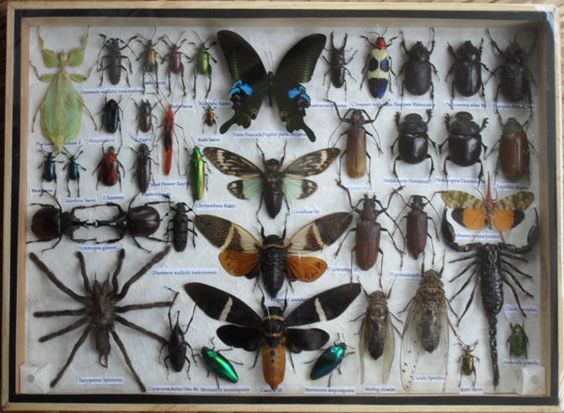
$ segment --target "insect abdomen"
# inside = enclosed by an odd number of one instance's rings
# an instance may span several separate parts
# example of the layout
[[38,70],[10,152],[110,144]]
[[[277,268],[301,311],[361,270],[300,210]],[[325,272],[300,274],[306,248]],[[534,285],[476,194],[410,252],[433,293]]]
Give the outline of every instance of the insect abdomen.
[[263,373],[265,381],[268,383],[272,390],[276,390],[279,385],[283,382],[285,374],[285,354],[286,348],[285,341],[281,340],[276,347],[271,347],[267,345],[263,345],[261,350],[262,356]]

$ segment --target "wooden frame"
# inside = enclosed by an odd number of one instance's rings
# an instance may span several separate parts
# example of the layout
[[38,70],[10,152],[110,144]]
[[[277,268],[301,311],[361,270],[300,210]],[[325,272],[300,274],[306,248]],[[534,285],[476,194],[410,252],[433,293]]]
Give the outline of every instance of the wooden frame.
[[[163,3],[143,2],[135,4],[141,15],[151,16],[151,10],[159,9],[162,16],[173,17],[176,9],[192,11],[192,18],[200,18],[213,12],[217,16],[229,15],[286,18],[294,16],[338,19],[342,15],[359,17],[366,13],[385,19],[388,25],[397,23],[407,16],[414,19],[432,19],[433,24],[439,24],[445,13],[452,19],[470,19],[463,24],[472,26],[472,19],[463,15],[468,11],[489,20],[502,19],[495,24],[502,26],[507,23],[502,18],[520,20],[519,15],[526,16],[545,30],[546,44],[554,47],[541,51],[541,60],[548,63],[548,71],[541,71],[540,85],[553,86],[539,100],[538,111],[545,113],[546,124],[541,126],[539,134],[548,136],[539,151],[541,155],[540,182],[546,182],[539,190],[540,197],[546,201],[540,206],[542,235],[539,248],[551,252],[542,254],[541,268],[546,269],[549,276],[539,283],[541,297],[550,297],[550,304],[542,308],[541,330],[544,344],[543,356],[548,353],[549,360],[558,360],[558,366],[547,368],[547,393],[539,397],[489,396],[462,396],[433,394],[425,396],[363,397],[352,400],[333,398],[328,401],[311,397],[282,398],[253,396],[244,398],[227,397],[219,403],[212,403],[207,396],[173,397],[162,395],[137,396],[133,405],[129,400],[132,396],[116,394],[105,396],[105,403],[92,402],[90,395],[23,395],[14,389],[14,382],[19,388],[19,370],[14,366],[22,361],[21,348],[26,339],[26,330],[17,324],[26,310],[25,277],[16,277],[24,271],[27,217],[18,215],[18,211],[27,211],[28,200],[23,189],[13,184],[22,176],[20,182],[27,182],[25,166],[28,162],[27,135],[19,126],[29,124],[29,111],[18,112],[20,107],[28,108],[28,85],[20,79],[27,79],[29,66],[25,64],[20,67],[16,50],[20,53],[30,47],[25,18],[31,16],[57,16],[64,22],[66,16],[77,15],[80,24],[94,24],[105,18],[88,16],[88,10],[104,11],[103,15],[125,15],[134,4],[107,2],[66,2],[38,3],[9,3],[7,38],[8,48],[5,117],[6,121],[5,154],[3,263],[2,378],[2,406],[9,410],[51,409],[62,410],[155,410],[163,405],[194,410],[221,411],[255,410],[253,403],[273,402],[269,405],[261,404],[260,410],[277,411],[297,410],[318,411],[439,411],[559,411],[558,403],[564,364],[562,357],[558,357],[564,350],[562,303],[562,260],[556,258],[563,256],[562,237],[562,157],[561,124],[561,84],[558,66],[560,59],[558,44],[560,30],[557,9],[550,6],[512,5],[465,5],[464,10],[457,4],[419,4],[315,3],[307,4],[286,2],[167,2]],[[549,155],[551,146],[555,151]]]

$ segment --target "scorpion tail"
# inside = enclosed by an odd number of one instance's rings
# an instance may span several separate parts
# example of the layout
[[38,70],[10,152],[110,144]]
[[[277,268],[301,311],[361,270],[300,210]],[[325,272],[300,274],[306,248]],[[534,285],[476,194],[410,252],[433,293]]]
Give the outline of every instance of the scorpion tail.
[[495,314],[490,314],[488,318],[489,326],[489,332],[490,340],[489,338],[491,358],[493,373],[493,384],[495,388],[499,383],[499,369],[498,364],[497,341],[497,318]]

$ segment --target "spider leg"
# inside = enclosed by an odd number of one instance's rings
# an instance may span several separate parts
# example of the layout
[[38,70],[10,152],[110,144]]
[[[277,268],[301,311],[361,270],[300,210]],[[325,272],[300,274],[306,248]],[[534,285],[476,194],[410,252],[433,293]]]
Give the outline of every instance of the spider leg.
[[66,310],[44,311],[39,311],[33,313],[34,317],[43,317],[62,316],[66,316],[81,315],[85,314],[86,311],[83,307],[82,309],[72,310],[68,309]]
[[64,365],[54,379],[50,383],[50,387],[54,387],[62,377],[68,367],[74,358],[76,353],[82,344],[83,344],[91,329],[91,327],[87,327],[83,333],[73,347]]
[[46,265],[44,262],[39,259],[35,253],[30,253],[29,257],[49,279],[53,284],[63,292],[78,302],[82,303],[86,303],[86,298],[78,294],[69,288],[64,285],[53,273]]
[[117,278],[121,270],[125,255],[125,249],[121,249],[118,255],[118,261],[116,265],[116,268],[112,277],[112,287],[115,292],[117,292],[119,288],[117,280]]
[[153,338],[158,341],[162,344],[166,344],[167,343],[167,339],[136,324],[128,320],[121,316],[116,314],[115,317],[115,321],[119,322],[120,323],[137,331],[147,335],[152,338]]
[[56,331],[39,338],[39,342],[43,343],[51,339],[67,333],[78,328],[87,322],[88,318],[89,317],[84,317],[62,329]]
[[134,376],[135,380],[143,392],[146,392],[146,388],[145,386],[136,372],[132,364],[127,352],[123,343],[115,331],[111,330],[109,331],[116,342],[125,359],[126,363]]

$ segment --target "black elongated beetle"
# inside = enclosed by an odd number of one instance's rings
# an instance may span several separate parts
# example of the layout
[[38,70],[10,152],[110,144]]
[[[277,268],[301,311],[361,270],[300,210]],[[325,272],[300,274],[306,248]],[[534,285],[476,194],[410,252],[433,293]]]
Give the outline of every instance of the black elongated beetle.
[[453,102],[455,94],[455,89],[461,96],[468,97],[475,95],[481,88],[481,97],[485,98],[484,84],[482,80],[482,68],[491,73],[486,65],[481,62],[481,57],[483,49],[483,37],[478,47],[474,46],[471,41],[466,41],[461,45],[455,51],[452,46],[448,43],[448,51],[454,61],[447,74],[446,79],[454,72],[454,77],[451,86],[451,109],[453,106]]
[[167,231],[167,237],[172,231],[172,241],[174,249],[178,252],[184,251],[187,245],[188,238],[188,234],[192,233],[193,246],[195,247],[195,236],[197,236],[194,226],[194,221],[188,217],[188,213],[193,211],[185,202],[178,202],[173,206],[168,196],[166,196],[169,200],[170,204],[170,208],[174,213],[168,224]]
[[42,185],[44,181],[45,182],[57,182],[56,163],[62,163],[62,161],[56,161],[56,152],[47,152],[42,149],[40,150],[44,156],[43,160],[39,167],[42,171],[41,177]]
[[418,114],[412,113],[405,116],[404,120],[400,123],[400,113],[396,111],[395,120],[396,126],[399,132],[398,136],[391,146],[392,153],[397,142],[399,155],[394,159],[393,169],[393,173],[396,178],[399,178],[396,169],[396,164],[398,160],[412,164],[418,164],[428,158],[432,164],[429,172],[429,178],[434,170],[434,163],[432,158],[428,151],[429,142],[436,150],[436,144],[428,135],[428,125],[432,117],[432,111],[427,109],[427,122]]
[[435,30],[431,28],[431,38],[430,47],[424,46],[422,42],[418,41],[409,49],[407,49],[403,32],[400,31],[401,41],[401,46],[408,58],[399,71],[398,76],[405,72],[402,83],[401,94],[401,101],[403,105],[404,88],[411,94],[417,96],[422,96],[430,90],[430,96],[434,106],[434,85],[432,81],[432,74],[438,75],[437,69],[430,60],[430,57],[433,52],[435,45]]
[[[128,56],[122,54],[122,51],[127,48],[135,55],[134,51],[129,47],[129,43],[138,37],[134,36],[125,41],[119,38],[109,38],[103,34],[99,34],[103,40],[103,44],[98,54],[97,61],[97,71],[101,72],[100,81],[99,85],[102,86],[104,70],[107,70],[108,76],[111,84],[116,85],[118,84],[121,78],[121,72],[124,71],[126,75],[126,82],[129,87],[130,85],[128,73],[132,72],[131,62]],[[127,61],[129,65],[129,72],[122,63],[123,59]],[[108,50],[105,55],[101,57],[101,54],[104,49]],[[123,46],[119,47],[121,43]]]
[[531,83],[536,86],[535,80],[527,64],[527,60],[534,50],[536,43],[536,34],[530,49],[527,53],[523,49],[517,42],[517,34],[504,51],[501,50],[491,36],[489,29],[486,29],[486,33],[495,52],[503,57],[504,61],[501,65],[494,69],[491,75],[493,78],[499,71],[500,81],[497,87],[495,97],[495,104],[496,113],[498,110],[498,99],[500,91],[505,100],[512,102],[517,102],[527,98],[530,110],[532,111],[532,100]]
[[334,43],[334,33],[331,31],[330,40],[329,58],[328,59],[324,56],[321,57],[329,67],[324,76],[324,84],[328,75],[331,81],[328,83],[326,96],[328,97],[330,86],[332,83],[335,88],[339,88],[344,87],[346,97],[347,92],[347,83],[346,76],[349,75],[354,81],[354,78],[346,66],[350,63],[358,51],[358,49],[352,53],[349,59],[346,59],[345,53],[348,35],[346,32],[341,47],[336,47]]
[[152,172],[151,163],[159,164],[156,161],[152,159],[151,155],[152,149],[149,148],[147,144],[141,143],[137,150],[130,148],[136,154],[136,158],[134,166],[133,165],[135,179],[141,193],[145,193],[149,187],[152,177]]
[[106,132],[110,133],[114,133],[119,130],[121,136],[121,118],[120,114],[123,115],[123,112],[120,107],[119,104],[122,100],[117,101],[113,99],[108,100],[105,97],[105,103],[100,113],[102,113],[102,127]]
[[146,133],[150,131],[154,134],[154,127],[153,118],[158,118],[153,113],[154,108],[156,107],[159,102],[157,101],[152,106],[148,100],[141,100],[140,104],[135,102],[137,109],[137,114],[136,118],[137,122],[137,134],[140,131]]
[[487,125],[488,119],[484,118],[481,126],[474,122],[473,117],[469,112],[457,112],[454,117],[454,121],[451,122],[450,115],[446,113],[445,120],[446,128],[448,132],[448,136],[439,146],[440,153],[444,144],[448,142],[448,151],[449,155],[445,159],[443,167],[443,176],[448,177],[446,166],[447,161],[451,161],[460,166],[465,167],[480,163],[480,171],[478,177],[479,182],[483,180],[483,165],[481,159],[482,147],[485,155],[487,147],[482,141],[480,133]]
[[63,154],[68,158],[68,162],[63,168],[63,170],[67,169],[66,183],[67,193],[69,197],[71,196],[70,185],[69,187],[70,181],[76,181],[77,197],[80,197],[80,170],[87,171],[84,167],[78,163],[78,158],[82,155],[84,151],[79,147],[73,155],[65,148]]

